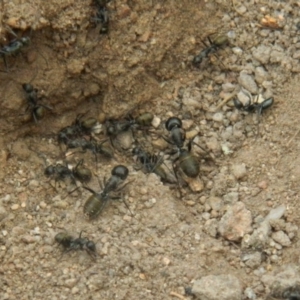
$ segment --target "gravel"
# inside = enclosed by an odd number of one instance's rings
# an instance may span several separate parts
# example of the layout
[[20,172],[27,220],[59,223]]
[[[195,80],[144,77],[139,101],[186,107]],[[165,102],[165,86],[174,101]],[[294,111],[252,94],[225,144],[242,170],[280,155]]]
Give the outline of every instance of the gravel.
[[[1,101],[0,204],[0,269],[4,276],[0,281],[2,299],[58,299],[98,297],[102,299],[142,299],[193,298],[184,294],[187,287],[192,286],[192,294],[198,299],[263,299],[296,283],[300,278],[294,262],[298,260],[298,218],[299,204],[297,183],[299,179],[298,144],[297,84],[291,87],[287,81],[298,78],[300,70],[298,32],[296,26],[300,17],[294,1],[282,1],[258,5],[252,1],[225,7],[222,1],[208,2],[199,10],[199,4],[167,1],[163,4],[143,0],[136,3],[124,0],[110,1],[107,5],[111,23],[108,35],[99,35],[100,22],[95,29],[89,21],[95,14],[96,5],[76,0],[68,1],[51,0],[47,6],[38,0],[34,3],[15,4],[4,1],[0,34],[6,42],[3,24],[9,24],[18,33],[26,34],[25,28],[33,28],[32,47],[24,51],[25,56],[8,57],[11,73],[1,72]],[[150,130],[133,130],[115,137],[115,158],[94,160],[94,155],[77,151],[65,158],[63,145],[57,145],[56,134],[61,128],[71,124],[80,112],[97,118],[99,125],[93,134],[100,141],[104,140],[105,120],[133,116],[148,110],[155,115]],[[121,193],[126,202],[110,200],[99,217],[93,220],[86,220],[82,208],[90,193],[81,188],[70,194],[74,187],[65,182],[48,182],[43,173],[46,165],[67,160],[73,165],[82,158],[95,175],[88,186],[96,191],[100,189],[98,179],[105,182],[114,166],[122,163],[130,168],[128,183]],[[187,141],[195,138],[190,148],[201,164],[198,178],[184,180],[179,173],[179,185],[172,174],[177,151],[166,140],[170,136],[165,127],[165,122],[170,115],[182,118]],[[136,168],[131,153],[134,140],[154,154],[161,153],[164,158],[163,168],[169,173],[175,183],[162,183],[156,174],[146,174]],[[64,230],[75,236],[81,234],[95,242],[98,255],[96,261],[85,251],[64,252],[54,241],[54,235]],[[38,89],[44,103],[54,108],[36,124],[28,121],[29,117],[21,85],[28,81]],[[274,104],[260,115],[235,108],[233,100],[236,96],[245,106],[259,94],[266,98],[274,96]],[[197,67],[191,63],[193,58],[209,45],[208,34],[213,42],[218,34],[228,36],[229,43],[215,49]],[[261,27],[261,21],[268,16],[274,17],[281,29]]]

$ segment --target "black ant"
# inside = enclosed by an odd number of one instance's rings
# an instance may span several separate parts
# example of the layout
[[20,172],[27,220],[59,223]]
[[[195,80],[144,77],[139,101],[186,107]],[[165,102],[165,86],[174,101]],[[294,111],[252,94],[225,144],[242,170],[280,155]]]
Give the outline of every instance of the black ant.
[[9,28],[8,29],[8,30],[15,38],[6,45],[1,48],[0,49],[0,56],[2,56],[6,69],[7,73],[9,71],[6,57],[10,55],[15,56],[21,51],[21,49],[30,44],[30,38],[27,36],[21,37],[19,38],[14,32],[14,31]]
[[202,39],[202,42],[205,46],[206,48],[201,51],[200,53],[193,58],[193,63],[195,66],[199,66],[203,60],[203,59],[208,57],[211,53],[214,53],[220,48],[224,45],[228,43],[228,39],[225,35],[221,35],[212,41],[209,36],[207,38],[209,42],[209,45],[207,45]]
[[101,23],[101,28],[99,33],[102,34],[108,34],[109,28],[109,18],[108,11],[106,6],[109,1],[110,0],[95,0],[97,11],[95,17],[91,19],[95,24]]
[[174,172],[177,178],[177,170],[180,168],[186,176],[190,177],[191,178],[195,178],[199,175],[200,169],[199,158],[192,154],[191,151],[193,139],[188,143],[187,148],[180,148],[178,157],[173,161],[173,164]]
[[255,112],[259,115],[261,115],[263,111],[273,105],[274,101],[273,97],[271,97],[267,99],[262,99],[262,98],[258,96],[254,98],[255,99],[250,98],[248,102],[244,105],[242,102],[235,98],[233,101],[234,101],[234,106],[239,110],[250,112],[250,113]]
[[[96,119],[91,117],[88,118],[83,120],[83,117],[86,113],[82,114],[78,114],[76,117],[75,121],[69,126],[63,128],[59,131],[58,136],[58,141],[59,143],[63,143],[66,145],[72,140],[82,136],[85,135],[91,136],[93,130],[97,124],[98,123]],[[72,147],[75,148],[77,147]]]
[[277,299],[296,300],[300,300],[300,285],[298,284],[296,284],[292,286],[289,286],[283,289],[283,287],[279,286],[275,288],[275,289],[270,295],[271,297],[272,295],[273,299]]
[[76,166],[72,169],[71,169],[66,165],[59,164],[55,165],[50,165],[46,168],[44,172],[45,176],[54,178],[55,179],[55,183],[58,181],[63,181],[67,178],[70,178],[72,183],[76,185],[76,179],[82,183],[86,183],[90,181],[92,176],[92,175],[91,171],[87,168],[83,166],[83,159],[76,164]]
[[152,113],[147,112],[142,114],[136,118],[133,118],[132,115],[128,115],[124,120],[117,120],[109,119],[106,123],[106,131],[108,136],[113,137],[114,137],[121,133],[129,130],[135,127],[147,127],[151,126],[152,121],[154,117]]
[[[113,147],[117,147],[115,141],[127,141],[123,134],[127,135],[127,133],[131,133],[131,137],[127,139],[130,144],[128,148],[131,146],[132,138],[135,139],[135,130],[140,129],[147,129],[151,126],[154,115],[151,113],[147,112],[142,114],[135,118],[129,114],[125,118],[120,120],[108,119],[105,124],[106,128],[106,133],[108,136]],[[126,148],[124,144],[122,149]]]
[[59,244],[64,248],[63,254],[69,252],[73,250],[85,250],[91,257],[95,259],[97,255],[96,247],[95,243],[87,238],[83,238],[81,237],[82,233],[82,231],[81,231],[78,238],[75,238],[70,235],[66,232],[61,232],[55,235],[55,241]]
[[[106,205],[109,199],[120,199],[120,197],[114,197],[109,194],[112,192],[117,192],[126,186],[129,182],[122,186],[120,186],[127,177],[129,172],[128,168],[122,165],[118,165],[112,169],[111,173],[111,177],[110,177],[107,182],[104,178],[104,187],[100,180],[99,184],[102,189],[102,192],[98,193],[88,187],[82,186],[87,190],[93,194],[89,197],[85,203],[83,208],[84,214],[90,218],[94,218],[98,216],[102,211]],[[123,199],[124,203],[128,209],[130,212],[130,210],[127,204]]]
[[107,140],[101,141],[103,142],[98,143],[94,140],[89,141],[84,138],[76,138],[78,139],[74,139],[67,142],[67,149],[81,148],[84,153],[86,150],[90,150],[95,156],[96,161],[98,160],[97,155],[98,154],[99,154],[109,159],[114,157],[114,153],[113,150],[109,144],[108,146]]
[[164,164],[163,158],[162,156],[158,156],[154,154],[151,154],[138,147],[135,147],[132,152],[133,155],[136,156],[142,165],[146,173],[154,173],[161,178],[161,181],[164,182],[174,183],[174,178],[170,178],[170,176],[165,170],[162,165],[163,164]]
[[168,143],[173,145],[180,149],[183,147],[186,137],[185,132],[182,128],[182,120],[177,117],[170,117],[166,122],[165,126],[166,128],[170,133],[170,140],[163,137]]
[[33,118],[36,124],[38,121],[44,117],[45,109],[52,111],[52,108],[44,104],[40,103],[41,97],[38,97],[38,89],[34,88],[31,84],[27,83],[26,83],[22,85],[22,87],[26,94],[26,98],[28,105],[26,109],[26,111],[30,110]]
[[173,167],[175,175],[178,181],[177,174],[178,169],[181,169],[186,176],[191,178],[195,178],[199,175],[200,169],[199,159],[194,155],[191,152],[192,145],[193,143],[199,147],[203,152],[208,153],[202,147],[194,142],[195,137],[188,142],[187,147],[184,147],[185,142],[186,138],[185,132],[182,128],[182,121],[177,117],[170,117],[167,121],[165,125],[166,129],[170,132],[170,139],[163,137],[168,143],[177,147],[170,153],[172,155],[177,154],[177,157],[173,161]]

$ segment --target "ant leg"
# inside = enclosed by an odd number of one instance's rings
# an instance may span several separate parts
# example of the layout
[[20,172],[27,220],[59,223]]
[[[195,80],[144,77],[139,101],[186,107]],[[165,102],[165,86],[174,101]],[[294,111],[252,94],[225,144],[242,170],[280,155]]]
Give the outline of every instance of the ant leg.
[[134,216],[129,207],[127,203],[123,197],[123,196],[119,197],[111,197],[111,199],[116,200],[120,200],[121,199],[124,203],[126,207],[130,213],[132,217]]
[[38,123],[38,119],[35,111],[33,109],[32,115],[35,123],[37,124]]
[[80,186],[77,186],[75,189],[68,193],[67,194],[65,198],[64,199],[66,198],[80,188]]
[[[162,163],[164,164],[165,167],[168,169],[169,172],[169,174],[172,174],[171,176],[172,176],[171,178],[167,175],[166,182],[171,183],[171,184],[176,183],[174,182],[174,176],[176,177],[176,175],[174,174],[174,171],[172,172],[171,169],[165,164],[165,162]],[[175,175],[173,176],[173,174]],[[177,181],[177,178],[176,181]]]
[[61,260],[64,255],[64,253],[67,251],[63,251],[59,258],[57,260],[58,262],[61,261]]
[[128,182],[117,189],[114,191],[117,192],[123,189],[129,184],[135,181],[136,180],[132,180]]
[[205,149],[198,144],[194,142],[194,140],[196,137],[195,135],[189,142],[187,146],[188,146],[188,151],[190,152],[192,148],[192,143],[193,143],[197,146],[204,152],[207,154],[209,154]]
[[[155,156],[157,160],[156,161],[150,170],[149,173],[153,173],[156,168],[162,164],[163,164],[163,156]],[[145,164],[146,166],[146,163]]]
[[38,105],[50,111],[54,110],[53,109],[53,108],[47,105],[43,104],[40,104]]
[[5,53],[3,56],[3,60],[5,65],[6,71],[8,74],[9,70],[8,66],[7,61]]
[[209,46],[212,45],[212,42],[210,38],[208,37],[207,37],[209,41],[210,45],[209,45],[204,41],[206,40],[201,39],[201,41],[206,48],[207,48],[211,47]]
[[103,190],[105,185],[106,185],[106,178],[105,176],[103,180],[104,184],[104,186],[99,177],[100,176],[96,176],[98,181],[99,187],[100,185],[101,190]]
[[5,26],[5,29],[17,39],[18,39],[18,37],[16,33],[8,26]]
[[181,199],[183,195],[182,194],[181,188],[180,186],[179,179],[177,174],[178,166],[176,166],[176,163],[179,158],[179,157],[175,159],[172,165],[174,174],[175,174],[176,179],[179,193]]
[[163,135],[161,136],[168,144],[173,145],[174,145],[174,143],[164,136]]
[[97,258],[97,253],[93,251],[86,247],[85,246],[85,250],[88,254],[89,255],[93,258],[92,259],[96,260]]
[[215,159],[214,155],[213,155],[209,152],[205,150],[205,149],[195,142],[194,143],[194,139],[197,137],[195,136],[188,144],[188,150],[191,151],[192,145],[192,143],[202,150],[204,152],[214,161],[215,161]]
[[211,36],[207,36],[208,42],[209,40],[210,45],[213,45],[213,43],[210,37]]
[[216,53],[213,53],[213,54],[217,60],[221,63],[224,68],[225,70],[226,68],[226,67],[222,61]]
[[95,191],[90,188],[86,186],[82,186],[82,187],[90,192],[95,195],[97,194]]

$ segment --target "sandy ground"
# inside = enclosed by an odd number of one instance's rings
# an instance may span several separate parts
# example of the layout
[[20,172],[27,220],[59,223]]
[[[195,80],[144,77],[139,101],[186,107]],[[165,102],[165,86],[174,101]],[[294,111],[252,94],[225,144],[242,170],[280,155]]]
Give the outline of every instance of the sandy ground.
[[[299,183],[300,175],[298,151],[300,147],[299,106],[299,32],[296,26],[300,20],[299,4],[293,1],[254,1],[241,5],[236,1],[148,1],[112,0],[107,5],[110,21],[108,34],[98,34],[102,25],[91,22],[97,10],[95,3],[77,0],[28,1],[2,1],[0,19],[1,50],[13,40],[9,27],[20,37],[30,37],[31,43],[15,56],[6,56],[8,69],[0,62],[0,150],[0,262],[0,299],[154,299],[228,299],[223,295],[201,296],[194,285],[193,295],[184,292],[186,287],[193,287],[195,281],[210,275],[230,274],[239,280],[238,299],[282,299],[272,294],[273,283],[280,278],[283,271],[292,270],[295,281],[300,280],[297,268],[299,264]],[[114,159],[95,158],[91,152],[77,153],[66,158],[64,149],[57,142],[57,131],[73,122],[78,114],[83,113],[102,122],[104,117],[123,119],[130,113],[135,117],[148,110],[155,114],[155,126],[149,131],[136,131],[135,138],[151,152],[163,154],[167,165],[171,167],[170,147],[161,136],[168,136],[164,123],[171,115],[181,118],[188,137],[196,136],[195,140],[205,151],[193,144],[193,151],[200,163],[200,175],[188,186],[182,187],[180,195],[176,184],[163,184],[155,174],[145,174],[137,168],[130,149],[120,151],[116,145]],[[123,164],[129,168],[128,184],[123,191],[130,210],[120,201],[111,200],[98,218],[90,221],[83,215],[83,206],[90,193],[81,188],[69,195],[74,187],[67,181],[56,184],[44,176],[45,166],[66,161],[73,167],[82,158],[94,175],[88,186],[97,191],[101,190],[97,178],[108,178],[114,165]],[[238,111],[231,101],[244,88],[254,96],[261,94],[266,99],[273,96],[274,104],[260,115]],[[97,250],[96,260],[86,251],[65,252],[54,240],[55,234],[65,230],[76,238],[80,234],[95,242]],[[53,108],[36,124],[27,108],[23,83],[30,83],[36,88],[43,104]],[[258,229],[269,212],[282,205],[284,209],[283,215],[273,222],[260,246],[247,246],[247,240]],[[219,36],[227,36],[230,42],[203,59],[201,65],[195,66],[192,61],[209,43],[208,35],[213,40]],[[240,212],[228,216],[237,206],[243,207]],[[269,15],[272,19],[262,24],[262,19]],[[245,259],[245,253],[258,256]],[[229,218],[229,230],[223,223]],[[105,138],[101,132],[97,138]]]

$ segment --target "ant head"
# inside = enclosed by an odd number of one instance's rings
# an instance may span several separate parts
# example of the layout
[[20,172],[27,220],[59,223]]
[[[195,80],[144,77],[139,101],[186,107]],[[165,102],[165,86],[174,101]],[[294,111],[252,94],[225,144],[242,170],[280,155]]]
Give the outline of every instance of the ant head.
[[34,91],[34,89],[32,85],[28,83],[24,83],[23,85],[22,83],[22,86],[25,92],[29,93],[33,91]]
[[139,155],[141,153],[141,149],[138,147],[134,147],[132,151],[132,154],[135,155]]
[[46,168],[44,172],[45,176],[49,177],[49,176],[53,175],[56,171],[56,168],[52,165],[51,165],[47,167]]
[[181,128],[182,126],[182,122],[179,118],[175,117],[170,117],[166,122],[165,126],[168,131],[170,131],[174,128]]
[[94,242],[90,241],[89,240],[86,244],[87,249],[88,249],[92,252],[96,252],[96,246]]
[[114,125],[110,125],[108,126],[107,127],[107,135],[112,136],[116,134],[115,126]]
[[117,165],[119,166],[114,167],[112,171],[111,172],[112,175],[115,176],[119,177],[121,180],[125,180],[127,177],[129,172],[128,168],[122,165]]
[[24,37],[20,38],[20,40],[23,45],[29,45],[31,40],[30,39],[29,37]]
[[244,106],[242,102],[236,98],[233,99],[233,100],[235,108],[239,109],[240,110],[244,108]]

